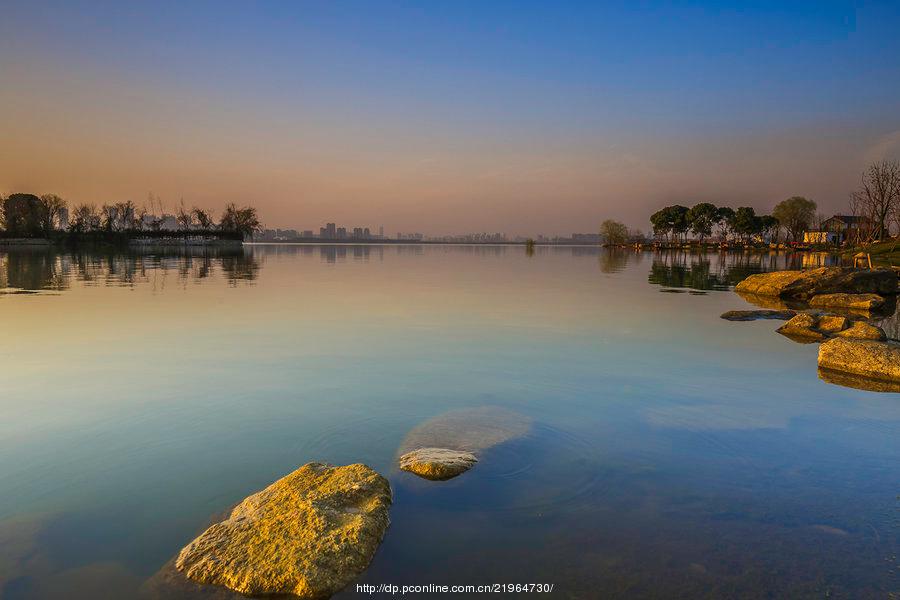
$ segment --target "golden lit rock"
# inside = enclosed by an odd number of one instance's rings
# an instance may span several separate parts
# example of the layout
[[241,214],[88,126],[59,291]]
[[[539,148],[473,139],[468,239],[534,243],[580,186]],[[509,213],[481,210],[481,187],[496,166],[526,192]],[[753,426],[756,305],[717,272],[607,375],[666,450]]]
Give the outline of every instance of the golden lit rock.
[[454,477],[468,470],[478,461],[475,455],[469,452],[440,448],[421,448],[400,456],[399,463],[401,469],[431,480],[446,480]]
[[776,330],[777,332],[790,337],[813,341],[825,339],[825,335],[815,329],[818,323],[818,319],[813,315],[806,313],[799,313]]
[[220,585],[244,594],[290,594],[303,598],[327,598],[353,581],[369,564],[389,523],[388,510],[391,503],[391,489],[386,479],[365,465],[359,464],[337,467],[316,463],[309,463],[245,499],[232,510],[228,518],[210,527],[182,550],[176,559],[175,567],[189,578],[200,583]]
[[822,267],[804,271],[777,271],[751,275],[736,285],[735,291],[740,293],[806,300],[817,295],[826,294],[897,294],[897,275],[889,269],[860,270],[844,267]]
[[828,369],[859,376],[888,381],[900,381],[900,344],[879,341],[865,340],[854,340],[842,338],[835,338],[820,345],[818,357],[818,366],[823,369]]
[[862,339],[877,340],[881,341],[886,339],[886,334],[881,328],[862,321],[857,321],[852,323],[850,327],[836,334],[839,337]]
[[854,294],[837,293],[833,294],[820,294],[813,297],[810,301],[810,306],[814,307],[829,308],[844,308],[859,311],[869,311],[877,309],[881,307],[885,304],[885,298],[876,294]]

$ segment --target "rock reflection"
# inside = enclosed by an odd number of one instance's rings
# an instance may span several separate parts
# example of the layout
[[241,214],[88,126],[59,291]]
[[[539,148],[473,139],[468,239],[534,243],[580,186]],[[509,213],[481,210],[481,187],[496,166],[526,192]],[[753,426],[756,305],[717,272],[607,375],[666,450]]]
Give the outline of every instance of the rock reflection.
[[892,382],[866,378],[846,373],[819,368],[818,371],[818,376],[821,380],[834,385],[867,391],[877,392],[900,393],[900,382]]

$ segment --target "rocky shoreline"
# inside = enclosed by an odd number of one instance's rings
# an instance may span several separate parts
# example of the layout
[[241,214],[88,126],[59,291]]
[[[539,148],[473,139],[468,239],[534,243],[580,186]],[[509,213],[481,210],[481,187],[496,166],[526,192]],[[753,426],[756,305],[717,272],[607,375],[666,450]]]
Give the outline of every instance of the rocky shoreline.
[[[875,391],[887,391],[885,382],[900,384],[900,344],[887,339],[885,331],[870,322],[886,309],[892,310],[897,306],[898,274],[890,269],[875,269],[867,270],[844,267],[824,267],[805,271],[781,271],[751,275],[736,285],[735,290],[744,300],[765,308],[760,310],[728,311],[720,316],[733,322],[761,319],[781,319],[787,321],[776,331],[800,343],[821,343],[817,365],[827,373],[823,380],[836,383],[850,377],[855,384],[849,387],[861,387]],[[866,380],[881,382],[867,387]]]

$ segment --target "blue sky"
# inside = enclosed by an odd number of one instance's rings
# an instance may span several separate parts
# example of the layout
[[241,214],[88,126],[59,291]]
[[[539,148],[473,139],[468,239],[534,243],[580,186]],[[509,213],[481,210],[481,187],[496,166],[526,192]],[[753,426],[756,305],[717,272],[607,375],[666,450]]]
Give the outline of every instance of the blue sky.
[[[20,147],[0,168],[0,191],[27,186],[57,190],[76,199],[143,199],[148,192],[204,203],[243,198],[259,205],[272,225],[316,226],[323,219],[354,219],[428,231],[491,229],[565,231],[586,220],[613,217],[642,227],[648,210],[660,202],[703,200],[751,203],[764,211],[783,196],[809,194],[825,209],[838,210],[857,181],[860,167],[878,153],[897,158],[900,126],[900,3],[648,2],[596,3],[480,2],[426,3],[59,3],[5,3],[0,22],[0,64],[10,85],[0,99],[0,109],[15,117],[11,134]],[[123,152],[135,153],[135,165],[124,160]],[[88,157],[70,149],[89,145]],[[38,163],[50,154],[56,166]]]

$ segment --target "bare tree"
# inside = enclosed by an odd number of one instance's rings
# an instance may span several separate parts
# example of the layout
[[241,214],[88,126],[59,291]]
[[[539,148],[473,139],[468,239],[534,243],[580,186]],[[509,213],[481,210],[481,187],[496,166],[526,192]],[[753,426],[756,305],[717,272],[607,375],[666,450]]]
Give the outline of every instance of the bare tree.
[[871,222],[871,240],[880,240],[889,236],[890,220],[900,208],[900,162],[887,160],[871,164],[862,174],[860,189],[851,195],[851,208],[857,216],[864,217]]
[[191,211],[186,210],[184,202],[182,198],[176,213],[176,219],[181,229],[187,231],[191,229],[193,224],[193,215]]
[[72,213],[70,221],[70,229],[77,232],[83,232],[96,230],[100,228],[100,218],[97,212],[96,206],[92,204],[79,204],[74,207]]
[[143,229],[147,219],[149,213],[145,204],[140,207],[136,208],[135,213],[135,220],[137,229]]
[[214,224],[214,220],[211,212],[201,209],[197,207],[193,207],[191,213],[194,220],[205,232],[213,228]]
[[59,223],[59,218],[63,210],[66,206],[66,202],[61,198],[54,194],[47,194],[40,197],[43,208],[43,230],[48,233],[54,229]]
[[124,201],[115,204],[119,219],[119,226],[123,229],[137,229],[136,208],[132,201]]

